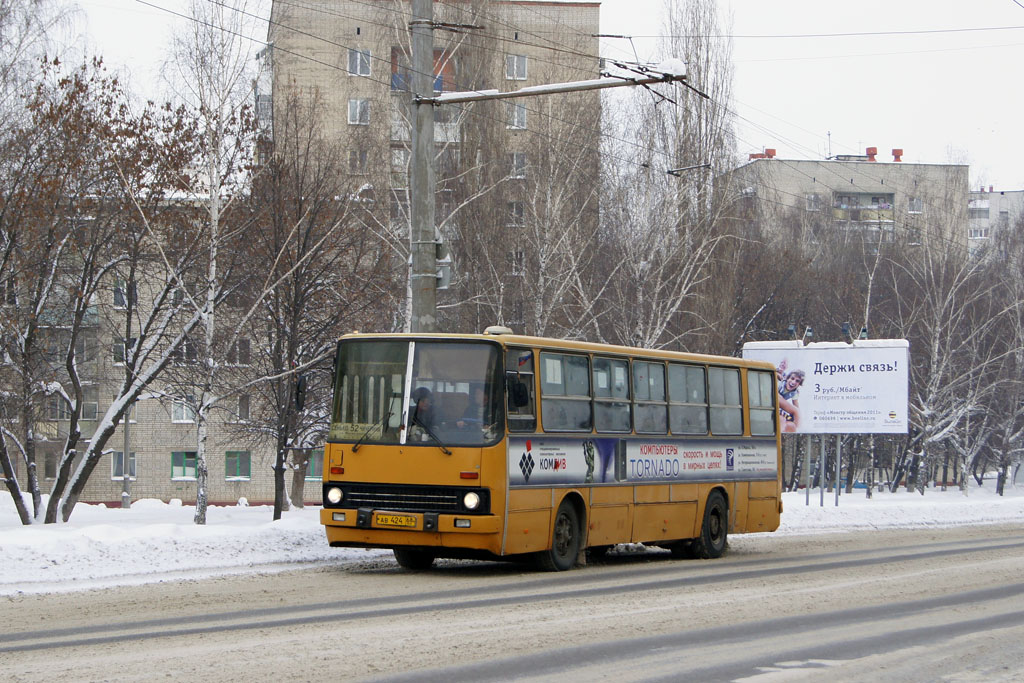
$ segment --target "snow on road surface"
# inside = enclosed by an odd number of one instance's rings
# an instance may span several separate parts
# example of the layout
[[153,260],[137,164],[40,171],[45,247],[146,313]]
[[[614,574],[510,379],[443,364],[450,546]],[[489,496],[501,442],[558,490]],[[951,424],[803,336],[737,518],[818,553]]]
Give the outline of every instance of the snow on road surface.
[[[21,526],[10,496],[4,491],[0,496],[0,595],[68,591],[233,574],[278,571],[319,564],[336,564],[390,556],[390,551],[329,548],[319,521],[319,506],[289,511],[277,522],[272,521],[272,508],[261,506],[210,507],[205,527],[192,524],[194,508],[177,501],[140,500],[128,510],[79,503],[67,524]],[[985,487],[972,486],[966,495],[958,490],[928,490],[926,494],[877,492],[868,500],[863,489],[841,497],[837,508],[833,494],[826,493],[823,508],[818,490],[811,490],[809,507],[803,491],[783,494],[784,510],[779,534],[817,534],[873,529],[923,528],[983,524],[1024,523],[1024,487],[1008,487],[1005,497],[996,496],[987,481]]]

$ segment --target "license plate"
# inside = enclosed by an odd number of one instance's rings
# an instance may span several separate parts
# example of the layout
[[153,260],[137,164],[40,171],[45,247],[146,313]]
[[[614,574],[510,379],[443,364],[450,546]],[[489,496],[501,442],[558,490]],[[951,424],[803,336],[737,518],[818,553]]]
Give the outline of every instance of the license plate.
[[378,513],[375,518],[376,524],[384,526],[412,527],[416,527],[416,517],[411,515],[385,514]]

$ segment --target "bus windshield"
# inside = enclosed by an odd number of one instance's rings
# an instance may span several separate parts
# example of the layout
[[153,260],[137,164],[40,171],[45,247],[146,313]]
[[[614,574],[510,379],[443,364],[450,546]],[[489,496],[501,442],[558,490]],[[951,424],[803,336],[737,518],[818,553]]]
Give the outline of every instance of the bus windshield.
[[504,430],[504,421],[499,346],[484,342],[381,340],[342,340],[338,348],[333,408],[329,442],[350,441],[362,444],[409,444],[431,446],[480,446],[496,443]]

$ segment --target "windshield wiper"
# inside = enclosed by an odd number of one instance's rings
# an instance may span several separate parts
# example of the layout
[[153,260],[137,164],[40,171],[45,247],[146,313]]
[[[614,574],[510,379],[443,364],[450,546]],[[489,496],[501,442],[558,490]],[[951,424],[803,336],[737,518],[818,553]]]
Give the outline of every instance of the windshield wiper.
[[423,428],[426,433],[437,443],[442,452],[448,455],[452,455],[452,451],[444,444],[432,430],[430,427],[418,419],[415,415],[413,418],[413,423],[418,425]]
[[383,426],[390,418],[392,414],[392,411],[388,410],[382,418],[382,419],[372,424],[360,438],[352,447],[352,452],[355,453],[370,433],[381,424],[382,429],[381,430],[383,435]]

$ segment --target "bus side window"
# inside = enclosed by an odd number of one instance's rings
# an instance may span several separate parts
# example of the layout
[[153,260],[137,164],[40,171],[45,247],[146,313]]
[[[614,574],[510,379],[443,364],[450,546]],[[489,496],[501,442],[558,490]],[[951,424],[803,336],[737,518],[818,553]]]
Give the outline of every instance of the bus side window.
[[700,366],[669,364],[670,414],[670,427],[673,434],[697,434],[706,435],[708,431],[708,411],[706,391],[705,368]]
[[774,405],[775,391],[775,383],[773,373],[747,370],[750,423],[750,431],[752,436],[773,436],[775,432],[775,417],[777,412]]
[[665,434],[667,430],[667,411],[665,385],[665,366],[660,362],[633,361],[634,413],[636,433]]
[[580,355],[540,353],[542,425],[545,431],[591,431],[592,425],[589,357]]
[[593,364],[594,417],[596,432],[629,432],[631,428],[628,375],[628,364],[627,360],[594,357]]
[[743,434],[742,407],[740,389],[740,369],[732,368],[710,367],[708,372],[710,407],[710,424],[712,434]]
[[509,349],[506,354],[506,383],[509,432],[534,432],[536,428],[536,416],[534,396],[534,373],[533,352],[527,349]]

